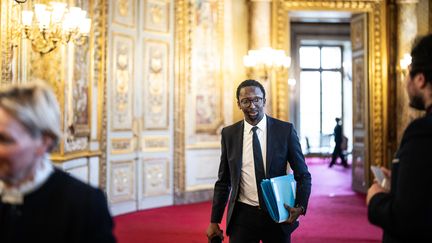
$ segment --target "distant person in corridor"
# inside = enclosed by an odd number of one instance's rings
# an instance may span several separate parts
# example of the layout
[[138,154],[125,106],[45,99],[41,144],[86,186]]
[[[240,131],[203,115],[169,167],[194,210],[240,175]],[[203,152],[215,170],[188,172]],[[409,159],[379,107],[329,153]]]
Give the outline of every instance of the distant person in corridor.
[[[223,237],[219,224],[222,219],[227,202],[228,202],[227,222],[226,234],[230,236],[230,243],[257,243],[261,240],[265,243],[286,243],[290,242],[291,233],[299,226],[297,219],[300,215],[305,215],[311,190],[311,176],[305,163],[298,138],[292,124],[275,119],[265,115],[264,110],[266,100],[264,87],[258,82],[254,80],[246,80],[239,85],[236,93],[238,106],[243,112],[245,119],[222,129],[221,148],[221,155],[218,178],[215,184],[211,218],[207,231],[207,238]],[[281,224],[275,223],[270,217],[262,200],[262,194],[259,186],[262,179],[286,175],[288,163],[293,171],[297,186],[295,207],[289,208],[290,216],[286,222]]]
[[368,216],[370,222],[384,229],[383,243],[404,242],[432,242],[432,158],[431,154],[432,142],[432,35],[427,35],[416,42],[411,52],[412,62],[406,75],[406,88],[409,98],[410,106],[418,110],[426,110],[426,115],[411,122],[405,131],[391,168],[391,172],[383,169],[384,174],[391,178],[390,192],[384,189],[378,183],[374,183],[369,189],[367,194]]
[[328,167],[332,167],[336,162],[338,157],[341,159],[341,163],[345,168],[348,167],[347,161],[345,155],[344,155],[342,146],[344,137],[343,135],[343,131],[340,118],[335,118],[336,124],[336,125],[334,129],[334,137],[335,145],[334,150],[332,154],[332,159]]

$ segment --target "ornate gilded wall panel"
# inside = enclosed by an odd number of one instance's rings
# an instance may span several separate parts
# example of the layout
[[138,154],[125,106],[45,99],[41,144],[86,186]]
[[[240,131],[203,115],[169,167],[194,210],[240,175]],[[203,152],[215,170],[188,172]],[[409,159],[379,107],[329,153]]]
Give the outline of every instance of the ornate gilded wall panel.
[[221,1],[205,0],[192,1],[192,24],[191,28],[192,34],[191,65],[191,77],[193,100],[191,101],[195,106],[195,110],[188,113],[195,119],[195,133],[205,133],[216,134],[218,128],[223,122],[223,83],[221,66],[223,45],[222,31],[223,29],[223,14],[221,10],[223,5]]
[[135,50],[134,46],[135,42],[133,37],[123,34],[113,33],[112,44],[113,48],[112,61],[112,73],[111,102],[111,117],[112,121],[111,128],[113,130],[131,130],[133,118],[132,115],[132,103],[134,72],[134,58]]
[[353,71],[353,101],[355,101],[353,105],[354,107],[353,118],[353,122],[356,128],[365,128],[365,123],[366,119],[365,115],[367,115],[367,110],[365,106],[366,103],[365,98],[366,91],[364,82],[363,81],[365,77],[366,70],[364,57],[362,56],[359,57],[355,58],[354,57],[352,67]]
[[151,158],[143,160],[143,192],[142,192],[144,196],[155,196],[162,195],[170,193],[170,184],[169,161],[167,158]]
[[175,126],[174,131],[174,170],[175,202],[181,202],[188,201],[185,197],[186,181],[186,167],[185,154],[189,149],[198,147],[203,150],[214,148],[220,141],[220,130],[224,125],[225,121],[224,112],[224,106],[231,110],[233,103],[231,99],[224,101],[224,97],[229,97],[225,94],[233,90],[225,90],[221,63],[224,56],[224,22],[224,17],[223,13],[224,1],[207,0],[189,1],[175,1],[175,56],[174,121]]
[[169,53],[168,43],[161,41],[146,39],[143,44],[144,48],[144,64],[143,71],[144,77],[143,84],[144,82],[143,95],[143,106],[144,110],[143,115],[144,122],[143,122],[145,130],[153,130],[155,129],[164,130],[168,129],[169,117],[168,118],[169,110],[168,104],[169,98],[169,81],[168,77],[169,65],[168,61]]
[[165,136],[145,136],[142,140],[142,151],[147,152],[168,152],[170,144],[169,145],[170,140],[169,137]]
[[0,62],[1,74],[0,85],[5,84],[12,82],[12,70],[13,64],[12,59],[14,53],[12,47],[13,42],[12,37],[12,32],[13,20],[11,17],[16,15],[17,8],[20,6],[12,1],[1,1],[0,4],[0,49]]
[[[1,1],[2,10],[1,15],[1,41],[3,48],[8,44],[7,52],[2,50],[2,81],[9,80],[8,82],[23,82],[39,80],[45,81],[51,85],[59,101],[62,115],[61,124],[64,136],[60,142],[60,146],[54,151],[53,158],[58,162],[63,162],[69,159],[96,154],[89,147],[90,134],[91,130],[90,124],[93,114],[95,119],[100,119],[102,111],[95,105],[94,114],[91,109],[93,93],[101,100],[94,99],[94,103],[103,102],[103,95],[97,96],[98,92],[103,92],[104,72],[100,67],[105,60],[94,54],[104,51],[105,42],[101,36],[105,29],[100,27],[101,19],[105,19],[105,1],[101,0],[86,1],[70,0],[65,2],[73,6],[78,6],[87,11],[88,17],[92,19],[92,30],[88,39],[78,46],[71,43],[59,46],[51,52],[44,54],[40,54],[32,49],[29,40],[18,37],[12,42],[15,46],[12,50],[10,34],[16,31],[21,9],[31,9],[34,1],[28,1],[24,5],[19,5],[13,1]],[[100,131],[96,124],[93,138],[97,141]],[[92,89],[94,81],[96,90]],[[4,66],[6,59],[8,63]],[[9,40],[5,41],[6,36]],[[6,31],[7,35],[2,33]]]
[[90,133],[90,111],[89,107],[90,99],[89,101],[90,96],[89,87],[92,83],[90,80],[90,69],[88,64],[90,63],[89,56],[89,45],[87,44],[85,45],[74,49],[74,55],[75,59],[73,65],[71,65],[73,68],[73,79],[71,80],[72,90],[69,95],[71,96],[70,99],[72,101],[68,110],[71,112],[68,118],[69,119],[68,125],[74,125],[74,134],[79,135],[84,135],[88,136]]
[[131,160],[132,161],[111,161],[110,174],[110,201],[113,203],[123,202],[126,201],[135,200],[136,196],[135,191],[135,183],[136,179],[135,172],[135,162]]
[[137,0],[111,0],[112,7],[112,11],[111,15],[112,21],[113,24],[117,24],[126,27],[135,28],[136,24],[136,12]]
[[365,192],[369,185],[368,183],[370,159],[368,155],[368,147],[370,134],[368,121],[370,112],[368,104],[369,92],[369,82],[368,72],[369,68],[368,63],[368,52],[367,29],[367,14],[357,14],[351,18],[352,59],[352,74],[353,96],[352,100],[353,118],[353,137],[352,160],[352,188],[357,191]]
[[370,113],[368,123],[370,123],[370,138],[369,136],[370,145],[368,149],[372,163],[379,164],[387,160],[385,152],[384,154],[387,135],[387,114],[386,110],[387,94],[387,61],[386,38],[386,20],[385,1],[381,0],[357,0],[353,1],[343,0],[334,1],[320,0],[280,0],[275,3],[273,12],[277,14],[273,18],[273,37],[272,42],[276,48],[281,49],[285,48],[288,44],[288,36],[285,24],[288,19],[288,15],[289,11],[300,10],[327,10],[350,11],[354,13],[360,12],[368,14],[368,38],[370,54],[368,58],[370,60],[369,83],[369,91],[370,93],[368,102],[370,109]]
[[126,154],[134,152],[135,145],[133,140],[129,138],[115,138],[111,139],[111,154]]
[[169,33],[170,14],[169,16],[170,3],[165,0],[144,0],[144,17],[145,15],[144,22],[144,31],[151,31],[163,33]]

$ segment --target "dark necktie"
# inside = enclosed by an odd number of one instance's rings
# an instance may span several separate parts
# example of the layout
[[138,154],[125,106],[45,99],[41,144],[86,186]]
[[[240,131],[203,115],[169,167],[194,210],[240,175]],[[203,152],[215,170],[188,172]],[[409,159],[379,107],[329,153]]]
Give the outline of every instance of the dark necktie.
[[265,206],[263,199],[261,187],[260,185],[262,180],[265,178],[265,174],[263,162],[263,158],[260,144],[256,131],[259,128],[255,126],[252,128],[253,134],[253,153],[255,169],[255,174],[257,185],[257,187],[259,202],[261,208],[264,208]]

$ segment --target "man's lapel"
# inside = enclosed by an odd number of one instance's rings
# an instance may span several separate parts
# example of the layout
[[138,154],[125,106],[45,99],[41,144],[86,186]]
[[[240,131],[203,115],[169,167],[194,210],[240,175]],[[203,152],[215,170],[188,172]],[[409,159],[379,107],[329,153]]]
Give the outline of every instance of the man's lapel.
[[267,141],[266,148],[267,146],[266,153],[266,178],[270,178],[270,176],[269,174],[273,152],[272,149],[271,142],[273,139],[274,133],[273,135],[272,122],[273,122],[271,117],[267,116]]

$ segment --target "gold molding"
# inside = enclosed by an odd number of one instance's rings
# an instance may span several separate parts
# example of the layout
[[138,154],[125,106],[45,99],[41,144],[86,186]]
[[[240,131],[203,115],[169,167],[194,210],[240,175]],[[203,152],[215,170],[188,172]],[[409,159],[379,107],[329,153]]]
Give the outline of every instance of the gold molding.
[[181,196],[185,189],[185,112],[186,90],[191,71],[191,58],[190,54],[191,50],[191,35],[188,31],[191,27],[191,20],[189,16],[191,10],[191,6],[187,0],[179,0],[175,2],[175,21],[176,25],[175,32],[175,48],[174,67],[175,71],[174,96],[174,176],[174,203],[175,205],[177,200],[181,200]]
[[[285,49],[288,44],[289,33],[287,33],[286,24],[288,20],[288,11],[297,10],[315,10],[338,11],[350,11],[353,13],[367,13],[368,17],[368,37],[369,47],[368,52],[369,74],[369,107],[370,111],[369,120],[370,125],[369,138],[370,144],[368,150],[371,164],[381,165],[387,161],[387,155],[385,152],[387,140],[387,83],[387,55],[386,42],[387,38],[385,0],[331,0],[280,0],[273,2],[273,13],[277,13],[272,16],[272,43],[276,49]],[[278,87],[286,84],[281,84],[278,78]],[[281,101],[279,104],[286,103]]]
[[99,165],[99,187],[106,192],[107,190],[107,152],[107,135],[108,129],[103,129],[107,127],[107,93],[106,88],[107,84],[106,79],[106,62],[107,22],[108,0],[100,0],[98,1],[94,1],[94,5],[92,9],[94,9],[93,27],[94,39],[94,56],[93,60],[95,60],[94,66],[94,77],[93,82],[97,82],[98,91],[98,103],[97,105],[98,109],[97,113],[98,115],[97,120],[98,127],[97,135],[100,145],[100,151],[103,151],[100,156]]
[[74,153],[70,153],[63,155],[52,154],[51,153],[50,158],[53,162],[58,164],[60,163],[64,163],[70,160],[88,157],[94,157],[99,156],[103,153],[99,151],[83,151],[81,152]]

